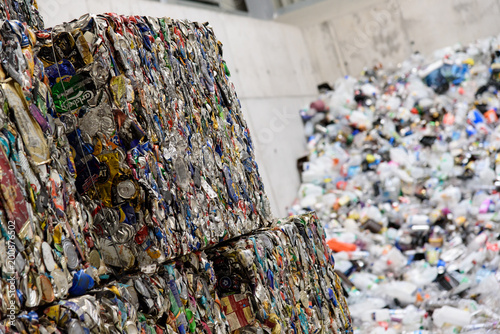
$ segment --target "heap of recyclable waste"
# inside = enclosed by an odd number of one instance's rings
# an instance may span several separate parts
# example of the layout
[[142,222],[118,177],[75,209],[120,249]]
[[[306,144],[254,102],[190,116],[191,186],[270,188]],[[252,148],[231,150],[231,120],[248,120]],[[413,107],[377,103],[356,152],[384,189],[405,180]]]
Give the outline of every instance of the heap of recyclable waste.
[[437,51],[430,60],[416,53],[392,70],[377,68],[365,71],[359,79],[348,76],[338,80],[332,90],[323,91],[318,99],[301,112],[308,141],[308,161],[303,164],[301,174],[302,182],[297,199],[289,211],[295,214],[314,209],[326,229],[327,243],[335,253],[336,270],[342,280],[356,333],[497,333],[500,329],[499,239],[500,225],[500,130],[499,115],[500,59],[499,40],[491,37],[466,47],[458,46]]
[[223,57],[222,46],[208,24],[143,16],[87,15],[44,31],[34,3],[21,5],[15,0],[0,3],[0,181],[0,333],[102,333],[174,333],[237,334],[292,333],[352,333],[351,320],[339,280],[334,271],[334,259],[319,221],[313,213],[278,221],[273,218],[254,156],[254,147]]

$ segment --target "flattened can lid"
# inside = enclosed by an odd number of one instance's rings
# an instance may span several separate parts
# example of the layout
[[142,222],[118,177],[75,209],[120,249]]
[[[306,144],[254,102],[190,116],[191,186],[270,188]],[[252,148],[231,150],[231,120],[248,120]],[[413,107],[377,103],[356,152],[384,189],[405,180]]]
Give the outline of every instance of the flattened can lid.
[[120,182],[117,186],[117,191],[119,196],[124,199],[129,199],[133,197],[136,192],[136,188],[134,184],[131,180],[127,180]]
[[101,267],[100,266],[101,261],[100,256],[97,250],[94,249],[90,252],[89,257],[89,262],[93,267],[97,268]]
[[125,244],[132,240],[134,236],[134,228],[130,225],[123,223],[121,223],[118,228],[116,232],[114,233],[112,237],[115,242],[119,244]]
[[63,249],[66,256],[68,260],[67,265],[69,269],[74,270],[78,267],[79,263],[79,259],[74,245],[72,241],[69,239],[64,239],[62,242]]
[[42,251],[43,261],[47,270],[50,272],[54,271],[55,267],[55,262],[53,258],[51,246],[46,242],[42,242]]

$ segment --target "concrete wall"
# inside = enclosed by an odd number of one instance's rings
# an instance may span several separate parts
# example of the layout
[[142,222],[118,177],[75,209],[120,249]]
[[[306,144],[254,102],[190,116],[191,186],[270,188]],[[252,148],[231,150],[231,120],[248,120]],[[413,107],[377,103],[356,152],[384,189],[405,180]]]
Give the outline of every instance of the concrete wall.
[[149,1],[127,0],[38,0],[40,10],[48,27],[77,18],[86,13],[97,13],[114,12],[122,14],[161,16],[189,19],[195,21],[210,22],[217,36],[224,46],[224,57],[228,65],[256,146],[256,156],[275,215],[282,217],[286,214],[285,207],[291,204],[296,195],[299,184],[299,177],[295,167],[297,158],[304,154],[305,146],[302,125],[298,112],[299,108],[316,96],[316,80],[313,76],[310,60],[300,28],[284,24],[253,19],[244,16],[227,14],[193,7],[179,6]]
[[476,39],[498,34],[500,30],[500,0],[326,0],[297,11],[278,16],[277,21],[292,24],[301,28],[306,39],[317,81],[333,81],[340,76],[348,74],[356,75],[366,66],[371,66],[380,62],[386,66],[396,65],[417,50],[427,55],[437,49],[458,43],[467,43]]

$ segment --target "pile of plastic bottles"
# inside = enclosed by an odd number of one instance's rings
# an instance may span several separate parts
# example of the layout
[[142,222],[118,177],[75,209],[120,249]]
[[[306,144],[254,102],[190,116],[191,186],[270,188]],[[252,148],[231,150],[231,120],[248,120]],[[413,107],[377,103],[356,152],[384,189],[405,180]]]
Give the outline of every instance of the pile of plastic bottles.
[[308,141],[309,156],[301,172],[302,182],[297,199],[290,210],[294,215],[311,209],[316,210],[326,229],[327,243],[335,252],[336,270],[342,279],[356,333],[498,333],[500,329],[499,217],[500,199],[500,139],[499,106],[500,62],[499,39],[489,38],[466,47],[458,46],[437,51],[430,61],[417,53],[391,71],[380,68],[365,71],[359,79],[348,76],[338,80],[333,90],[322,92],[319,99],[301,112]]

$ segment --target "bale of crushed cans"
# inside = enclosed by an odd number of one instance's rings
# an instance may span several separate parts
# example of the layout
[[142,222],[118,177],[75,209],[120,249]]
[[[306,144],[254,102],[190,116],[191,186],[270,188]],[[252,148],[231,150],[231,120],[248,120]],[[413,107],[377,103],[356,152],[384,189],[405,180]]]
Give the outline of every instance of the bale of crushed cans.
[[[136,16],[92,15],[46,30],[33,5],[22,4],[15,16],[7,10],[19,2],[10,0],[0,10],[1,17],[17,19],[0,21],[1,46],[0,89],[0,233],[0,333],[270,333],[346,332],[350,330],[350,318],[338,280],[333,271],[333,258],[325,245],[322,230],[312,215],[275,225],[254,156],[252,141],[222,55],[222,47],[207,24]],[[256,243],[255,248],[243,250],[248,268],[235,261],[227,269],[245,279],[238,294],[227,289],[228,275],[214,270],[214,258],[220,271],[220,258],[236,245],[248,245],[250,239]],[[254,287],[255,297],[238,299]],[[274,247],[271,254],[261,252],[263,247]],[[252,309],[241,304],[252,301]],[[256,259],[255,267],[251,267],[250,259]]]
[[0,326],[0,331],[6,333],[129,333],[229,333],[227,323],[222,312],[222,306],[215,290],[216,280],[211,264],[203,252],[195,252],[179,260],[162,264],[154,275],[139,273],[126,275],[100,288],[92,289],[88,294],[76,296],[30,310],[26,310],[13,319],[5,318]]
[[338,276],[334,272],[334,261],[332,253],[326,244],[323,229],[314,213],[310,213],[279,221],[276,227],[260,231],[233,241],[208,252],[208,257],[213,263],[214,270],[218,280],[217,291],[222,303],[226,318],[232,331],[242,328],[241,333],[264,333],[263,328],[274,333],[348,333],[352,332],[350,315],[345,300]]
[[280,221],[273,227],[234,239],[212,249],[192,253],[161,265],[154,274],[137,273],[125,275],[101,287],[90,290],[87,294],[59,301],[30,311],[26,309],[11,322],[7,317],[0,326],[0,330],[16,332],[125,333],[352,333],[351,320],[339,279],[333,270],[333,257],[325,242],[322,228],[314,214],[307,214]]
[[[39,108],[38,121],[46,136],[51,136],[58,150],[40,147],[40,165],[46,159],[58,160],[65,174],[59,173],[63,189],[52,192],[55,213],[67,216],[65,198],[75,197],[76,206],[82,204],[81,211],[94,221],[85,243],[85,233],[74,233],[84,255],[97,246],[106,264],[125,269],[131,268],[136,261],[145,266],[204,248],[264,226],[270,220],[270,208],[254,157],[252,142],[234,88],[228,79],[229,72],[222,58],[222,49],[209,26],[185,21],[140,17],[126,17],[114,15],[93,16],[87,15],[78,20],[37,33],[37,58],[44,67],[43,78],[53,98]],[[42,137],[31,134],[30,139],[44,141]],[[52,169],[41,175],[51,177]]]
[[377,68],[366,70],[360,78],[346,77],[338,79],[333,90],[324,91],[318,100],[302,111],[310,152],[302,170],[302,183],[298,198],[291,211],[294,215],[310,209],[315,210],[325,227],[328,245],[335,251],[336,269],[349,296],[348,302],[356,333],[498,333],[500,316],[500,219],[498,213],[500,206],[500,96],[500,41],[498,37],[480,40],[468,46],[459,45],[437,51],[430,60],[416,53],[393,69]]
[[0,20],[12,20],[21,22],[32,28],[38,30],[44,29],[44,23],[42,18],[38,10],[37,1],[35,0],[20,1],[16,0],[2,0],[0,3]]
[[[153,273],[158,264],[265,226],[270,222],[269,205],[253,154],[252,142],[233,88],[228,79],[221,48],[209,27],[196,23],[139,17],[123,17],[105,15],[86,17],[51,30],[35,32],[19,22],[3,21],[1,29],[3,38],[0,101],[3,111],[0,116],[0,163],[2,174],[1,218],[4,235],[0,247],[4,255],[14,241],[16,253],[14,271],[27,282],[42,277],[47,287],[53,286],[54,294],[44,295],[33,283],[17,286],[22,296],[16,302],[17,307],[31,307],[73,294],[71,288],[80,279],[98,281],[134,268]],[[16,233],[7,241],[10,232]],[[7,258],[1,257],[6,267]]]

